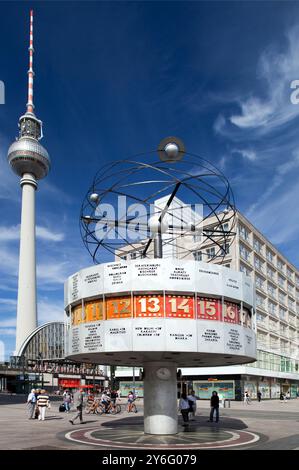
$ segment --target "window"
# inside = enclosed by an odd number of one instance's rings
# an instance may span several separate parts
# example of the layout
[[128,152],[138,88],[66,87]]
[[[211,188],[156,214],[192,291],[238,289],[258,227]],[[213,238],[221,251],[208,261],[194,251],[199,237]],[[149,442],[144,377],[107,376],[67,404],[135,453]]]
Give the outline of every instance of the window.
[[279,291],[278,298],[279,296],[279,301],[284,304],[286,303],[286,296],[283,292]]
[[269,277],[273,280],[274,280],[275,272],[271,267],[267,266],[267,273],[268,277]]
[[240,244],[240,254],[242,258],[248,261],[250,260],[250,253],[248,249],[243,245]]
[[278,284],[282,287],[284,288],[285,284],[285,280],[282,276],[278,274]]
[[286,310],[280,307],[279,310],[279,316],[281,319],[286,321]]
[[258,257],[255,256],[254,258],[254,262],[255,268],[261,270],[262,272],[263,268],[263,264],[262,260]]
[[127,260],[127,256],[125,255],[119,257],[122,258],[120,259]]
[[256,287],[261,288],[259,289],[263,289],[264,281],[264,279],[257,275],[256,275],[255,279],[255,283]]
[[268,307],[269,313],[273,314],[271,315],[276,315],[276,306],[273,302],[269,301],[268,302]]
[[267,260],[273,263],[274,257],[274,256],[273,252],[268,249],[267,248],[266,255]]
[[254,248],[257,252],[261,253],[262,249],[262,244],[258,239],[254,238]]
[[193,240],[196,244],[196,242],[201,242],[202,240],[202,233],[197,234],[193,235]]
[[276,289],[272,284],[268,283],[268,290],[267,288],[269,295],[271,295],[272,297],[276,297]]
[[277,259],[277,264],[278,270],[279,268],[282,272],[284,269],[284,263],[279,259]]
[[289,297],[288,302],[288,306],[291,310],[295,311],[295,302],[291,299]]
[[260,307],[264,308],[264,298],[258,294],[256,296],[256,305]]
[[260,323],[265,323],[266,319],[266,317],[260,313],[257,313],[256,316],[257,321]]
[[228,254],[229,254],[229,248],[230,248],[228,243],[224,244],[221,247],[221,255],[224,256]]
[[193,252],[194,259],[197,261],[202,261],[202,251],[195,251],[197,252]]
[[293,278],[293,272],[289,269],[291,268],[287,268],[287,276],[291,281]]
[[275,333],[278,329],[278,322],[274,321],[270,319],[269,322],[269,328],[271,331],[275,331]]
[[251,270],[248,269],[247,266],[243,265],[244,264],[240,263],[240,271],[244,273],[246,276],[250,276],[251,274]]
[[225,231],[229,231],[229,224],[228,223],[224,223],[222,226],[222,230]]
[[293,296],[294,294],[294,287],[290,284],[288,282],[287,286],[289,294],[290,292]]
[[132,259],[136,259],[137,257],[137,252],[132,252],[130,256],[131,258]]
[[208,248],[206,251],[207,257],[208,259],[212,259],[215,255],[215,247],[211,247],[213,248]]
[[244,226],[240,225],[239,228],[239,233],[241,237],[242,239],[243,237],[243,239],[248,241],[249,239],[249,232]]

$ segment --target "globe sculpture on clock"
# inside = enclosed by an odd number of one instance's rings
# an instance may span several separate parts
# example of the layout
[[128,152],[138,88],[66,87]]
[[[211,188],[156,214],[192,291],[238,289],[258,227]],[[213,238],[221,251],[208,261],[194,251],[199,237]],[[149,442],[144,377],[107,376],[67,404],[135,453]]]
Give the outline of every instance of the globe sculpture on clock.
[[174,434],[178,432],[177,393],[177,368],[182,367],[203,367],[250,363],[256,360],[254,291],[251,279],[223,265],[227,251],[235,235],[235,203],[229,183],[225,176],[210,163],[196,154],[187,153],[181,139],[170,137],[162,140],[157,149],[130,159],[115,161],[103,167],[96,175],[85,197],[81,208],[80,225],[82,239],[95,264],[70,276],[65,284],[65,305],[67,332],[67,354],[72,360],[117,366],[143,367],[144,405],[144,432],[150,434]]

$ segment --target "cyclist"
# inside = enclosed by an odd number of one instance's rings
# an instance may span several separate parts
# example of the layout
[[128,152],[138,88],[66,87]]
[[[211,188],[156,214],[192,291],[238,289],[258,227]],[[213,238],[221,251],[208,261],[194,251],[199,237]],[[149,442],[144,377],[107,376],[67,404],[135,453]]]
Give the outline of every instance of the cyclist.
[[110,405],[111,399],[107,392],[105,391],[104,391],[101,397],[101,404],[103,404],[105,408],[105,413],[107,413]]

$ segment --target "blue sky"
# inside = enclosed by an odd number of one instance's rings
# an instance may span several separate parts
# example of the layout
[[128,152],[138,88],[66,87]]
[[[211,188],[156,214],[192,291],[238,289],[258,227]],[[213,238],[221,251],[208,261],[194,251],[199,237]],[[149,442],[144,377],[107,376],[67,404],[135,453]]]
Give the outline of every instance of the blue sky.
[[80,239],[78,224],[80,205],[96,171],[105,163],[141,152],[155,149],[162,138],[168,135],[177,135],[183,139],[188,150],[203,156],[222,169],[231,182],[238,207],[295,265],[299,265],[298,239],[299,231],[298,203],[299,199],[299,106],[290,103],[290,82],[299,78],[299,3],[271,1],[201,2],[0,2],[0,78],[6,86],[6,104],[0,106],[0,338],[5,343],[7,356],[14,349],[20,210],[20,189],[17,177],[11,173],[6,161],[7,148],[17,134],[17,119],[25,111],[28,61],[28,17],[31,6],[35,12],[35,95],[36,115],[44,121],[44,144],[52,158],[52,170],[46,179],[40,182],[37,194],[37,238],[39,322],[63,317],[63,282],[68,275],[90,264],[90,259]]

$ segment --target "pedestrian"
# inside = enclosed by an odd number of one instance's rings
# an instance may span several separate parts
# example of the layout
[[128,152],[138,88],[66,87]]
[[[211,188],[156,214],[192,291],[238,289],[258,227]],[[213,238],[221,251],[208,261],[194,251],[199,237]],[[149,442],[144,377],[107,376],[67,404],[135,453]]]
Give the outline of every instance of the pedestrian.
[[179,409],[181,412],[183,419],[183,426],[188,426],[189,420],[189,414],[190,408],[189,401],[187,397],[186,393],[182,393],[179,402]]
[[289,400],[290,400],[290,392],[289,390],[286,394],[286,399]]
[[127,398],[127,411],[130,412],[131,412],[132,408],[132,405],[135,400],[136,397],[135,396],[133,392],[134,391],[130,391]]
[[39,412],[38,420],[45,420],[46,409],[49,408],[50,408],[49,396],[47,395],[46,390],[41,390],[41,393],[38,395],[37,400],[37,405]]
[[74,405],[77,410],[77,413],[75,417],[71,420],[69,422],[74,425],[74,422],[78,417],[81,425],[83,423],[83,419],[82,415],[83,409],[83,401],[84,397],[83,393],[83,389],[82,388],[78,390],[77,390],[74,395]]
[[69,390],[66,390],[63,396],[63,401],[65,409],[65,412],[69,413],[70,409],[70,405],[72,400],[72,397]]
[[213,422],[213,418],[215,412],[216,414],[216,423],[220,422],[219,421],[219,399],[218,395],[216,391],[213,391],[212,394],[210,401],[211,410],[210,413],[210,417],[209,422]]
[[249,405],[250,403],[250,397],[248,391],[245,391],[244,396],[244,404],[245,404]]
[[112,390],[110,395],[111,401],[114,407],[116,405],[116,401],[118,397],[117,391],[113,390]]
[[257,393],[258,402],[261,402],[262,394],[259,390]]
[[36,402],[35,389],[32,389],[28,396],[27,401],[28,415],[28,419],[34,419],[35,412],[36,406]]
[[189,402],[190,411],[189,412],[190,421],[194,421],[195,419],[196,412],[197,398],[195,395],[195,391],[193,390],[192,389],[190,393],[187,397],[187,398]]
[[[36,404],[35,411],[34,419],[38,419],[39,415],[39,409],[37,405]],[[37,399],[41,392],[41,389],[37,389],[35,391],[35,395],[36,401],[37,403]]]

